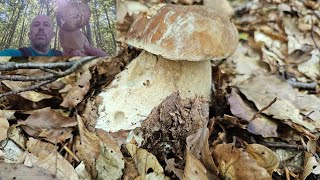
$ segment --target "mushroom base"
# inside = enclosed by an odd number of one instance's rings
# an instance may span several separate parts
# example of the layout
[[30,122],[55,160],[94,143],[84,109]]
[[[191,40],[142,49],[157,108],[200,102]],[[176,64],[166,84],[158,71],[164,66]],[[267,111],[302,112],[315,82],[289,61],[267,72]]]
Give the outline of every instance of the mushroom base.
[[121,130],[130,130],[141,126],[141,124],[151,112],[153,108],[158,106],[166,97],[177,91],[179,91],[181,98],[193,98],[197,96],[202,96],[205,100],[210,100],[211,84],[211,68],[210,61],[193,62],[191,61],[172,61],[149,53],[144,51],[127,66],[126,70],[122,71],[110,85],[104,91],[99,94],[102,98],[102,102],[98,108],[98,115],[96,127],[107,131],[114,132]]

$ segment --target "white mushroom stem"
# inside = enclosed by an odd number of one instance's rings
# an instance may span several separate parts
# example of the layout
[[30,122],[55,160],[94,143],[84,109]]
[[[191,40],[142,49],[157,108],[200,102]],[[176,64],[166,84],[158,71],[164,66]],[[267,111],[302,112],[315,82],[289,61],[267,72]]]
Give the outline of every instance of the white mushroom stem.
[[175,91],[179,91],[182,98],[193,98],[196,96],[201,96],[208,100],[210,99],[211,75],[211,70],[210,61],[190,62],[192,61],[176,61],[168,60],[160,56],[157,56],[144,51],[135,59],[130,63],[125,71],[121,72],[106,90],[99,95],[102,97],[102,103],[99,107],[99,116],[97,120],[96,128],[100,128],[108,131],[115,132],[122,129],[133,129],[140,126],[142,121],[151,113],[152,109],[160,104],[164,99]]

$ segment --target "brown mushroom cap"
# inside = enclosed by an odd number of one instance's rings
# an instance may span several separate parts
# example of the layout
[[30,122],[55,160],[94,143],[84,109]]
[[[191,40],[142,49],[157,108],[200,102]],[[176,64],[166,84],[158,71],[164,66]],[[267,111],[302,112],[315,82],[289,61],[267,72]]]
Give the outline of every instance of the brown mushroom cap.
[[85,26],[89,21],[91,13],[90,14],[90,9],[88,5],[82,3],[72,2],[68,2],[68,3],[60,5],[58,8],[56,16],[58,26],[64,30],[65,31],[73,31],[81,28]]
[[159,9],[157,13],[150,18],[146,13],[141,15],[138,19],[136,19],[127,33],[126,42],[135,47],[144,49],[149,52],[158,55],[160,55],[168,59],[175,60],[204,61],[202,60],[219,60],[227,57],[233,54],[236,49],[238,41],[238,35],[236,27],[231,22],[227,16],[222,15],[219,11],[201,6],[166,5]]

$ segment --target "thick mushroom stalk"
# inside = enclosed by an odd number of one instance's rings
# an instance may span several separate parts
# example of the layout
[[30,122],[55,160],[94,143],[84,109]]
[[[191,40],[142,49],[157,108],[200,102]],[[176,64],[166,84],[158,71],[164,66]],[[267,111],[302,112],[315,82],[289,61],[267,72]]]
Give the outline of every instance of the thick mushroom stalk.
[[84,52],[84,46],[89,44],[87,39],[81,30],[89,21],[90,17],[90,9],[88,5],[82,3],[70,2],[64,2],[59,4],[57,13],[56,17],[59,28],[59,39],[61,46],[63,49],[65,54],[67,55],[74,51],[79,51]]
[[96,128],[101,128],[113,132],[123,129],[133,129],[140,126],[141,122],[149,115],[153,108],[157,106],[168,96],[174,92],[179,91],[182,98],[193,98],[197,96],[201,96],[209,101],[211,93],[211,64],[209,60],[218,61],[231,55],[236,49],[238,38],[237,30],[227,17],[222,16],[218,11],[200,6],[189,6],[165,5],[159,9],[155,15],[144,14],[133,23],[127,35],[127,43],[131,45],[145,50],[135,59],[129,64],[125,71],[121,72],[118,76],[111,84],[108,89],[100,94],[103,102],[99,107],[99,116],[97,120]]

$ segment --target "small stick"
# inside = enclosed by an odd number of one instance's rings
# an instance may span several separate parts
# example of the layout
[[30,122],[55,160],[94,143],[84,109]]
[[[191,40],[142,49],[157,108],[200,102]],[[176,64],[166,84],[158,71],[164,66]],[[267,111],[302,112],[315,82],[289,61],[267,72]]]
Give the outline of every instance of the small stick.
[[289,79],[288,81],[287,79],[288,84],[289,84],[293,87],[297,88],[310,89],[316,89],[317,83],[315,82],[308,83],[304,82],[294,81]]
[[274,103],[276,102],[277,98],[276,96],[274,99],[274,100],[271,101],[268,105],[261,109],[257,112],[255,113],[253,117],[252,117],[250,121],[254,120],[257,116],[267,109]]
[[80,162],[80,161],[77,157],[69,148],[70,147],[65,146],[67,145],[65,144],[60,143],[64,146],[63,147],[67,152],[68,153],[78,162]]
[[311,37],[315,45],[315,46],[319,51],[320,53],[320,50],[314,38],[314,28],[313,19],[311,16],[311,26],[312,24],[311,31]]
[[16,90],[7,92],[2,94],[0,94],[0,98],[2,97],[11,95],[16,94],[22,92],[31,91],[39,88],[45,85],[55,81],[57,79],[54,79],[46,81],[43,82],[29,87]]
[[306,149],[303,146],[299,145],[295,145],[284,143],[278,143],[262,142],[258,142],[258,143],[268,147],[275,148],[279,148],[294,149],[301,150]]

